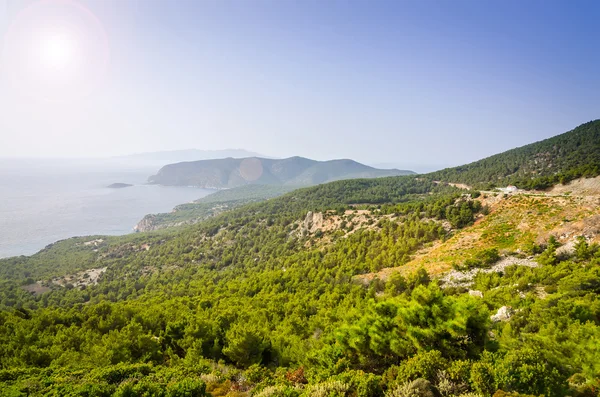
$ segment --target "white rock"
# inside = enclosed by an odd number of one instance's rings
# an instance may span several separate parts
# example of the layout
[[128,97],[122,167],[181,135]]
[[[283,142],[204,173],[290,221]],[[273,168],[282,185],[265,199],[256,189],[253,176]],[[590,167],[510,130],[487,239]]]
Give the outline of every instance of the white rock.
[[495,322],[508,321],[511,317],[513,315],[514,311],[511,306],[501,306],[503,307],[499,308],[496,314],[490,317],[493,322]]

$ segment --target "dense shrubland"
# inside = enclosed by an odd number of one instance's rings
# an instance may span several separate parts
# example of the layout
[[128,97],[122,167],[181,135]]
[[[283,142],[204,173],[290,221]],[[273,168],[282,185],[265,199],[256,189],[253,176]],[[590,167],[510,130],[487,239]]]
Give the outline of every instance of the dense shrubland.
[[[537,268],[512,266],[499,273],[478,273],[472,285],[483,293],[480,299],[459,288],[445,288],[421,269],[409,275],[393,274],[386,280],[357,281],[355,276],[385,268],[402,266],[423,245],[447,238],[482,215],[481,203],[458,189],[411,176],[373,180],[350,180],[304,189],[261,203],[250,204],[189,227],[103,240],[97,247],[87,246],[81,238],[58,243],[34,256],[0,260],[0,386],[2,395],[155,396],[342,396],[365,397],[428,396],[597,396],[600,384],[600,249],[581,238],[572,255],[557,255],[558,244],[552,239],[544,246],[531,247],[541,265]],[[308,211],[342,213],[369,208],[373,223],[350,232],[326,231],[320,236],[296,233]],[[36,296],[20,288],[25,284],[97,267],[108,267],[98,284],[80,288],[52,286],[50,291]],[[486,267],[498,259],[500,253],[491,246],[475,255],[476,263],[462,264],[468,267]],[[493,322],[489,317],[504,305],[512,308],[510,321]],[[326,235],[328,243],[312,243]]]
[[[596,395],[599,384],[600,328],[600,256],[595,248],[588,259],[576,257],[538,268],[510,267],[491,284],[476,281],[485,298],[445,291],[422,271],[407,278],[397,275],[385,283],[375,281],[366,287],[349,282],[350,268],[331,269],[323,258],[296,266],[289,263],[286,271],[266,270],[240,273],[228,282],[196,283],[196,294],[190,294],[182,277],[166,289],[123,301],[38,309],[6,310],[0,314],[0,335],[2,347],[0,379],[13,394],[140,395],[202,395],[205,386],[214,395],[367,396],[492,394],[499,390],[534,395]],[[516,311],[509,322],[492,323],[489,316],[501,305],[511,305]],[[195,389],[199,394],[179,394],[174,390]],[[543,287],[547,296],[541,298],[534,287]]]
[[563,134],[486,158],[463,166],[441,170],[427,175],[431,179],[452,182],[458,182],[487,188],[499,186],[514,185],[526,189],[544,189],[559,183],[565,183],[577,178],[586,178],[600,175],[600,120],[595,120],[581,125],[573,130]]

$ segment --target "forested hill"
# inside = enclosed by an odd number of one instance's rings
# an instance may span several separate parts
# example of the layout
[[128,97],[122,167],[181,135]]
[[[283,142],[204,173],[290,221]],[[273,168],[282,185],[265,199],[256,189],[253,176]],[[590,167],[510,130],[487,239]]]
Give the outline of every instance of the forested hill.
[[193,224],[223,212],[231,210],[249,203],[262,201],[282,195],[296,189],[292,186],[262,185],[251,184],[231,189],[219,190],[209,195],[195,201],[191,203],[181,204],[177,206],[171,211],[167,213],[149,214],[144,217],[133,229],[137,232],[153,231],[177,226]]
[[[350,179],[295,190],[282,196],[232,209],[190,226],[117,237],[78,237],[51,245],[34,256],[0,259],[0,395],[19,396],[385,397],[595,396],[600,388],[600,245],[599,192],[593,197],[534,195],[504,195],[462,190],[425,176],[401,176],[372,179]],[[417,257],[423,263],[436,263],[430,254],[441,248],[454,259],[444,265],[471,274],[468,284],[454,284],[454,279],[435,278],[431,267],[402,271]],[[265,198],[251,186],[243,190],[243,197]],[[217,201],[235,197],[233,190],[212,198]],[[567,234],[577,237],[576,244],[561,240]],[[385,279],[372,275],[395,268]]]
[[[282,207],[305,209],[337,207],[349,204],[372,204],[395,203],[408,200],[414,198],[414,194],[435,191],[429,189],[436,185],[426,179],[420,181],[410,176],[397,177],[374,178],[368,179],[351,179],[300,189],[274,202],[282,204]],[[135,231],[153,231],[178,226],[193,224],[213,216],[253,202],[258,202],[274,198],[295,190],[293,186],[263,185],[246,185],[240,187],[218,191],[194,202],[180,205],[176,207],[170,213],[150,214],[145,216],[135,227]]]
[[[165,167],[155,176],[150,179],[152,183],[193,185],[215,187],[241,186],[225,193],[225,197],[221,198],[222,192],[207,197],[195,203],[180,205],[168,214],[148,214],[135,228],[139,231],[147,231],[197,222],[215,214],[237,207],[246,203],[274,197],[299,186],[316,184],[326,180],[381,176],[389,174],[395,175],[396,170],[377,170],[349,160],[321,162],[296,157],[283,160],[269,160],[257,158],[237,159],[226,159],[173,164]],[[600,172],[600,119],[582,125],[567,133],[542,141],[511,150],[465,165],[434,172],[423,176],[426,180],[462,183],[483,189],[511,185],[526,189],[542,189],[580,177],[597,176]],[[387,203],[396,182],[392,180],[359,183],[371,190],[370,203]],[[350,194],[337,197],[342,202],[353,202],[354,197]],[[397,171],[399,175],[410,171]],[[316,188],[317,195],[323,191]],[[236,199],[227,199],[231,194]]]
[[581,125],[569,132],[541,141],[517,148],[462,166],[442,170],[426,175],[432,179],[471,185],[486,186],[505,186],[511,184],[520,188],[533,189],[543,189],[560,182],[566,182],[579,177],[588,177],[600,175],[600,120],[595,120]]
[[[497,396],[544,395],[549,397],[593,395],[600,383],[598,362],[600,249],[581,240],[574,255],[557,254],[557,242],[527,248],[527,255],[539,255],[537,267],[508,266],[502,273],[483,274],[473,281],[479,297],[433,280],[423,269],[403,277],[399,272],[388,279],[357,282],[356,276],[406,264],[420,248],[451,237],[488,213],[478,200],[456,188],[413,177],[344,181],[294,191],[282,197],[230,211],[190,227],[158,233],[115,237],[86,237],[60,242],[33,256],[0,260],[0,389],[9,395],[264,397],[302,397]],[[503,226],[486,237],[494,243],[480,252],[481,260],[465,261],[461,266],[486,267],[507,253],[498,250],[509,238]],[[507,314],[498,322],[490,317],[502,307]]]
[[231,188],[251,184],[302,186],[307,186],[339,180],[357,178],[371,178],[389,176],[415,174],[411,171],[391,170],[382,170],[367,166],[351,160],[316,161],[300,157],[293,157],[285,159],[270,159],[255,157],[248,158],[230,158],[170,164],[160,169],[158,174],[148,178],[151,184],[193,186],[209,188]]

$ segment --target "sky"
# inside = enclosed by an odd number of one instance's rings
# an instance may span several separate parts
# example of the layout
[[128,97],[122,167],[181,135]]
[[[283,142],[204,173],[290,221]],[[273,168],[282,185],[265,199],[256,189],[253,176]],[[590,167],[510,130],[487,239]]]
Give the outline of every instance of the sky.
[[100,157],[161,150],[242,148],[275,157],[302,156],[317,159],[350,158],[372,164],[388,164],[423,170],[461,164],[571,130],[578,125],[600,117],[600,23],[599,1],[432,0],[177,0],[0,0],[0,153],[0,157]]

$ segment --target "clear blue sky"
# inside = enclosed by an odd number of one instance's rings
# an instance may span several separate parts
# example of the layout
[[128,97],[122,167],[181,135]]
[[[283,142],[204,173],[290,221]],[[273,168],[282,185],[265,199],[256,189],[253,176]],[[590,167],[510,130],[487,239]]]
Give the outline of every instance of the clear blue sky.
[[[460,164],[570,130],[581,123],[600,117],[600,1],[451,1],[209,0],[90,0],[81,2],[97,17],[106,32],[110,49],[110,64],[103,82],[86,97],[70,103],[40,105],[12,90],[3,90],[0,102],[9,115],[0,119],[0,134],[8,136],[0,149],[0,156],[101,156],[146,151],[189,148],[210,149],[240,147],[274,156],[300,155],[317,159],[350,158],[372,163],[392,163],[409,167]],[[0,13],[5,12],[3,32],[7,30],[20,9],[32,1],[0,0]]]

